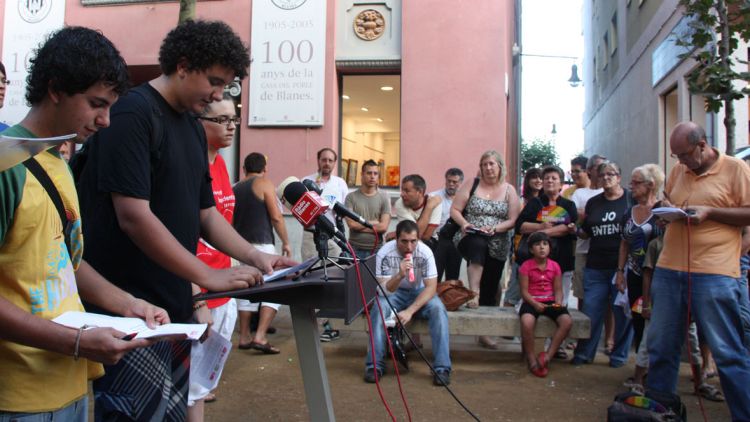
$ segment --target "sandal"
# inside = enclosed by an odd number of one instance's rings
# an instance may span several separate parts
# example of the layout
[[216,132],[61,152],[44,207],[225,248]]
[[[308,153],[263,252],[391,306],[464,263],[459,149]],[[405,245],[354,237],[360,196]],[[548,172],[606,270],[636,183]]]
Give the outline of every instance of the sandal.
[[279,354],[280,350],[269,343],[264,344],[252,341],[248,346],[249,349],[257,350],[262,352],[264,354]]
[[542,368],[547,369],[549,364],[549,358],[546,352],[540,352],[538,356],[538,361]]
[[476,309],[479,307],[478,300],[479,299],[475,298],[473,299],[472,299],[466,303],[466,308],[471,309]]
[[632,393],[634,393],[640,396],[644,396],[645,394],[645,389],[643,385],[635,383],[634,383],[630,386],[629,391]]
[[215,394],[211,392],[210,392],[203,398],[204,403],[211,403],[216,401],[217,399]]
[[707,383],[703,383],[696,388],[695,394],[708,400],[717,402],[721,402],[725,401],[723,393],[713,385]]

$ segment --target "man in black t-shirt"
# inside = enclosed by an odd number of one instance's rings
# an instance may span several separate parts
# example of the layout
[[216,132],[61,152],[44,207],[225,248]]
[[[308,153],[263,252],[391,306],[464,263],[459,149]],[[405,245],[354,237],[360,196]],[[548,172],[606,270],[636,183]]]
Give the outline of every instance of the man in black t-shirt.
[[[192,303],[191,296],[203,287],[211,291],[229,290],[247,287],[261,281],[263,272],[271,272],[274,267],[294,264],[289,259],[259,252],[243,239],[215,208],[209,175],[205,134],[195,118],[209,103],[222,100],[223,88],[237,77],[245,78],[250,61],[247,49],[230,27],[221,22],[189,21],[171,30],[160,47],[159,60],[163,74],[123,98],[113,107],[110,128],[99,132],[92,140],[79,186],[87,247],[84,255],[91,265],[124,290],[166,308],[173,322],[189,322],[194,316],[201,322],[211,322],[203,302]],[[144,420],[181,420],[185,418],[190,347],[188,342],[161,342],[106,369],[106,376],[94,382],[97,420],[129,419]],[[255,266],[213,270],[195,257],[199,236],[225,254]],[[122,398],[139,397],[137,401]]]

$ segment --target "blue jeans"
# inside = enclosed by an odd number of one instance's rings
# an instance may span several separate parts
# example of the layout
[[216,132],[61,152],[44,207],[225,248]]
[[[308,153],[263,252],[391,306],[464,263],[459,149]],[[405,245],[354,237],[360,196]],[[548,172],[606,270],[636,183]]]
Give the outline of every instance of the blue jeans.
[[[434,358],[433,365],[435,370],[451,370],[451,365],[449,353],[449,331],[447,311],[436,294],[420,309],[413,316],[428,320]],[[378,368],[382,371],[385,367],[384,357],[386,356],[386,342],[385,331],[377,307],[373,306],[370,312],[371,316],[373,341],[375,346],[375,356]],[[399,289],[388,297],[397,312],[407,308],[416,298],[423,289],[400,289]],[[383,314],[386,319],[390,316],[390,307],[384,297],[379,295],[378,299],[383,310]],[[366,369],[373,368],[373,358],[368,341],[368,351],[365,365]]]
[[618,292],[612,281],[616,270],[601,270],[584,268],[584,305],[583,312],[591,319],[591,335],[590,339],[579,341],[574,354],[575,358],[590,362],[594,359],[599,342],[608,304],[612,307],[615,320],[615,345],[610,357],[610,366],[619,367],[627,363],[628,356],[633,336],[632,322],[625,315],[621,307],[612,305]]
[[743,343],[744,334],[740,314],[740,287],[735,278],[721,275],[692,273],[690,287],[688,283],[688,273],[658,268],[654,272],[651,289],[652,315],[648,334],[649,364],[648,389],[675,394],[680,362],[680,350],[685,338],[688,297],[688,288],[691,290],[691,312],[701,334],[709,346],[717,366],[723,391],[733,420],[750,420],[750,357]]
[[747,270],[743,270],[738,280],[738,284],[740,289],[740,311],[744,334],[744,344],[750,354],[750,293],[748,290],[748,274]]
[[86,422],[88,419],[88,397],[86,396],[72,403],[67,406],[52,412],[27,413],[5,412],[0,412],[0,422],[8,422],[12,421],[25,422]]

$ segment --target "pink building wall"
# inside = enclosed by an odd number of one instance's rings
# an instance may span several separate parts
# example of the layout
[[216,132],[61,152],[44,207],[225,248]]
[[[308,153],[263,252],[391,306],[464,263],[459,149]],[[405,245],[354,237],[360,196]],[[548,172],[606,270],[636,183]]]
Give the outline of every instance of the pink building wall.
[[[488,149],[497,149],[513,169],[515,123],[513,111],[505,97],[505,74],[512,90],[512,69],[510,47],[513,43],[514,2],[510,0],[433,0],[428,3],[406,0],[402,2],[401,159],[401,175],[420,173],[426,178],[430,190],[441,187],[444,171],[450,167],[461,167],[469,177],[476,171],[480,154]],[[327,13],[325,95],[325,125],[319,128],[250,128],[244,122],[240,129],[240,162],[249,152],[258,151],[269,156],[269,175],[276,184],[289,175],[303,176],[317,170],[315,152],[324,146],[339,150],[339,90],[335,65],[336,11],[341,2],[329,0]],[[86,26],[99,29],[114,42],[130,65],[156,65],[160,41],[177,22],[178,3],[152,3],[118,6],[83,7],[79,1],[68,1],[66,7],[66,24]],[[249,45],[252,2],[245,0],[198,1],[196,11],[197,18],[225,20]],[[245,86],[241,103],[247,108],[248,94]],[[247,109],[243,107],[242,116],[246,123]]]
[[494,149],[506,157],[508,113],[505,97],[505,72],[511,78],[510,55],[503,45],[512,45],[513,40],[508,38],[508,27],[513,25],[512,1],[472,0],[442,0],[429,2],[429,8],[422,2],[404,1],[402,5],[402,88],[401,153],[402,175],[419,172],[428,182],[428,189],[435,189],[442,185],[444,171],[450,167],[461,167],[469,179],[478,169],[479,158],[485,150]]

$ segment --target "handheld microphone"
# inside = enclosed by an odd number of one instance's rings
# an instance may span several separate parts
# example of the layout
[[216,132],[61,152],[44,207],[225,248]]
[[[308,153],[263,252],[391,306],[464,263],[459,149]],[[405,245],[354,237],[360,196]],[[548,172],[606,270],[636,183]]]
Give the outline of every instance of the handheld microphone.
[[342,232],[338,230],[328,218],[324,216],[329,206],[317,193],[308,191],[306,187],[298,181],[292,181],[285,186],[283,193],[283,198],[289,204],[294,204],[289,206],[289,208],[295,218],[306,228],[315,226],[333,237],[337,238],[346,244],[346,238]]
[[[414,282],[415,280],[415,276],[413,267],[409,269],[408,276],[409,282]],[[413,265],[412,254],[413,253],[407,253],[405,256],[405,258],[412,262],[412,266]]]
[[[373,226],[366,219],[355,212],[349,209],[344,205],[338,201],[333,201],[333,210],[337,215],[346,217],[374,231]],[[309,179],[306,179],[301,182],[308,190],[316,192],[318,195],[322,195],[322,190],[318,184],[313,181]]]

